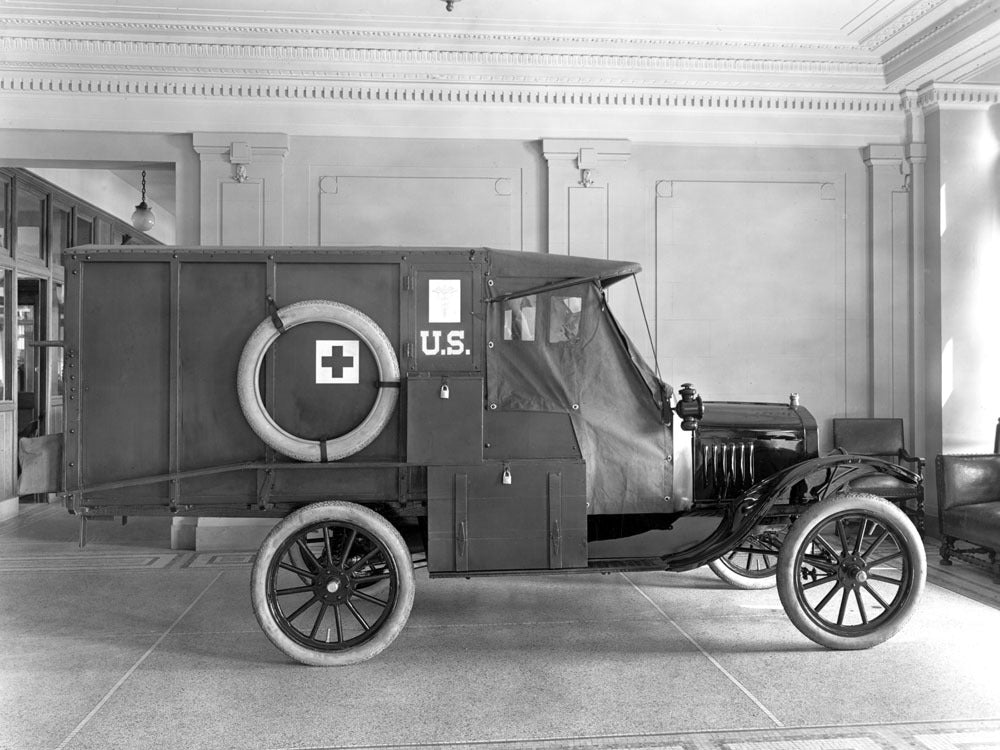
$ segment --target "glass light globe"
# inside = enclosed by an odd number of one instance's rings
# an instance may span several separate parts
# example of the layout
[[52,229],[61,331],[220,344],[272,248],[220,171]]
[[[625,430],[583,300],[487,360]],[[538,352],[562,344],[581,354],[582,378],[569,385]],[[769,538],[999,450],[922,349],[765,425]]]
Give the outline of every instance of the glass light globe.
[[141,231],[147,231],[153,227],[155,223],[155,218],[152,211],[148,206],[144,200],[136,206],[131,218],[131,222],[134,227]]

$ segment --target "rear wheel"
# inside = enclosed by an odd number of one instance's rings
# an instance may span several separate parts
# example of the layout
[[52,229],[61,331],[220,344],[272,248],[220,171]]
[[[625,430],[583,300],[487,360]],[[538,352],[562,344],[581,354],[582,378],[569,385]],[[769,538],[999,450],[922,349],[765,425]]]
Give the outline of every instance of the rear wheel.
[[734,587],[747,590],[773,588],[776,584],[776,575],[779,551],[784,537],[787,532],[787,527],[770,527],[763,529],[757,529],[736,547],[708,564],[710,569],[722,580]]
[[832,649],[865,649],[886,641],[897,633],[912,615],[925,585],[926,559],[922,542],[912,523],[902,511],[883,499],[864,493],[846,493],[812,506],[793,524],[779,555],[777,574],[778,592],[785,611],[795,626],[813,641]]
[[338,666],[356,663],[374,657],[392,643],[404,627],[412,607],[415,585],[410,554],[400,534],[385,518],[362,505],[333,501],[309,505],[290,514],[271,531],[259,550],[252,574],[252,597],[255,616],[267,636],[281,651],[301,663],[318,666]]

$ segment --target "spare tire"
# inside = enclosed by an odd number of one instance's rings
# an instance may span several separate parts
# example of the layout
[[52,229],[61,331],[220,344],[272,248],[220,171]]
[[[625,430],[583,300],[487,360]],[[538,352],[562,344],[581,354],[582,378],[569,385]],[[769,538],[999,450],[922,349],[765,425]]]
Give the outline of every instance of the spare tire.
[[[247,340],[238,365],[237,390],[240,405],[249,425],[266,444],[283,455],[300,460],[313,462],[337,460],[352,455],[370,444],[386,426],[395,408],[398,398],[400,372],[397,358],[389,338],[373,320],[358,310],[342,303],[325,300],[307,300],[283,307],[260,323]],[[283,429],[267,411],[260,392],[260,370],[267,351],[282,333],[296,326],[312,322],[324,322],[339,325],[357,335],[373,354],[378,368],[378,394],[371,410],[362,422],[346,434],[325,440],[313,440],[296,436]]]

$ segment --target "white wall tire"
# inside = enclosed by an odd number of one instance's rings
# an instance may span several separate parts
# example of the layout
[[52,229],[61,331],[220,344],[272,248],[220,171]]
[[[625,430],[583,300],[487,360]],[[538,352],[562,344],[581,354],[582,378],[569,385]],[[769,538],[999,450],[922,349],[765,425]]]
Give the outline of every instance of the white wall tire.
[[734,567],[723,558],[718,558],[708,564],[709,568],[719,579],[735,588],[743,590],[763,590],[772,588],[776,586],[776,574],[773,570],[767,574],[759,574],[749,575]]
[[720,579],[733,587],[744,590],[762,590],[775,587],[778,558],[783,536],[787,533],[787,526],[778,527],[774,525],[756,529],[734,548],[718,558],[708,563],[709,568]]
[[913,524],[902,511],[885,500],[865,493],[846,493],[813,505],[798,518],[785,540],[779,555],[777,574],[778,593],[786,613],[794,625],[811,640],[828,648],[842,650],[866,649],[886,641],[900,631],[912,615],[924,589],[926,578],[926,559],[923,544]]
[[363,506],[338,500],[308,505],[288,515],[264,539],[254,563],[251,582],[253,610],[260,626],[273,645],[294,660],[310,666],[344,666],[364,661],[378,655],[394,641],[407,623],[416,587],[410,553],[400,534],[384,517]]
[[[282,332],[270,317],[262,321],[247,340],[240,359],[237,372],[237,392],[241,408],[249,425],[266,444],[283,455],[302,461],[334,461],[354,454],[370,444],[383,430],[394,412],[398,399],[398,387],[380,387],[374,405],[363,421],[346,434],[323,441],[306,439],[292,434],[281,427],[267,411],[260,390],[260,372],[266,353]],[[371,350],[377,365],[379,382],[398,383],[400,376],[398,361],[390,341],[382,329],[367,315],[348,305],[328,300],[311,300],[290,304],[276,312],[285,330],[305,323],[316,322],[332,323],[350,330]]]

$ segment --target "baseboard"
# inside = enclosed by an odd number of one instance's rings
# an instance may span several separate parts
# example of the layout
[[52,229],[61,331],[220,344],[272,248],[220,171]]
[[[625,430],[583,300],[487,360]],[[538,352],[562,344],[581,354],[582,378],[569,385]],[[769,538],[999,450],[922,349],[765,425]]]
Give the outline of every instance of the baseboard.
[[240,518],[218,517],[200,517],[195,528],[195,542],[194,549],[198,551],[256,551],[268,533],[281,519],[275,518]]
[[19,514],[19,497],[14,497],[0,501],[0,521],[15,517]]

